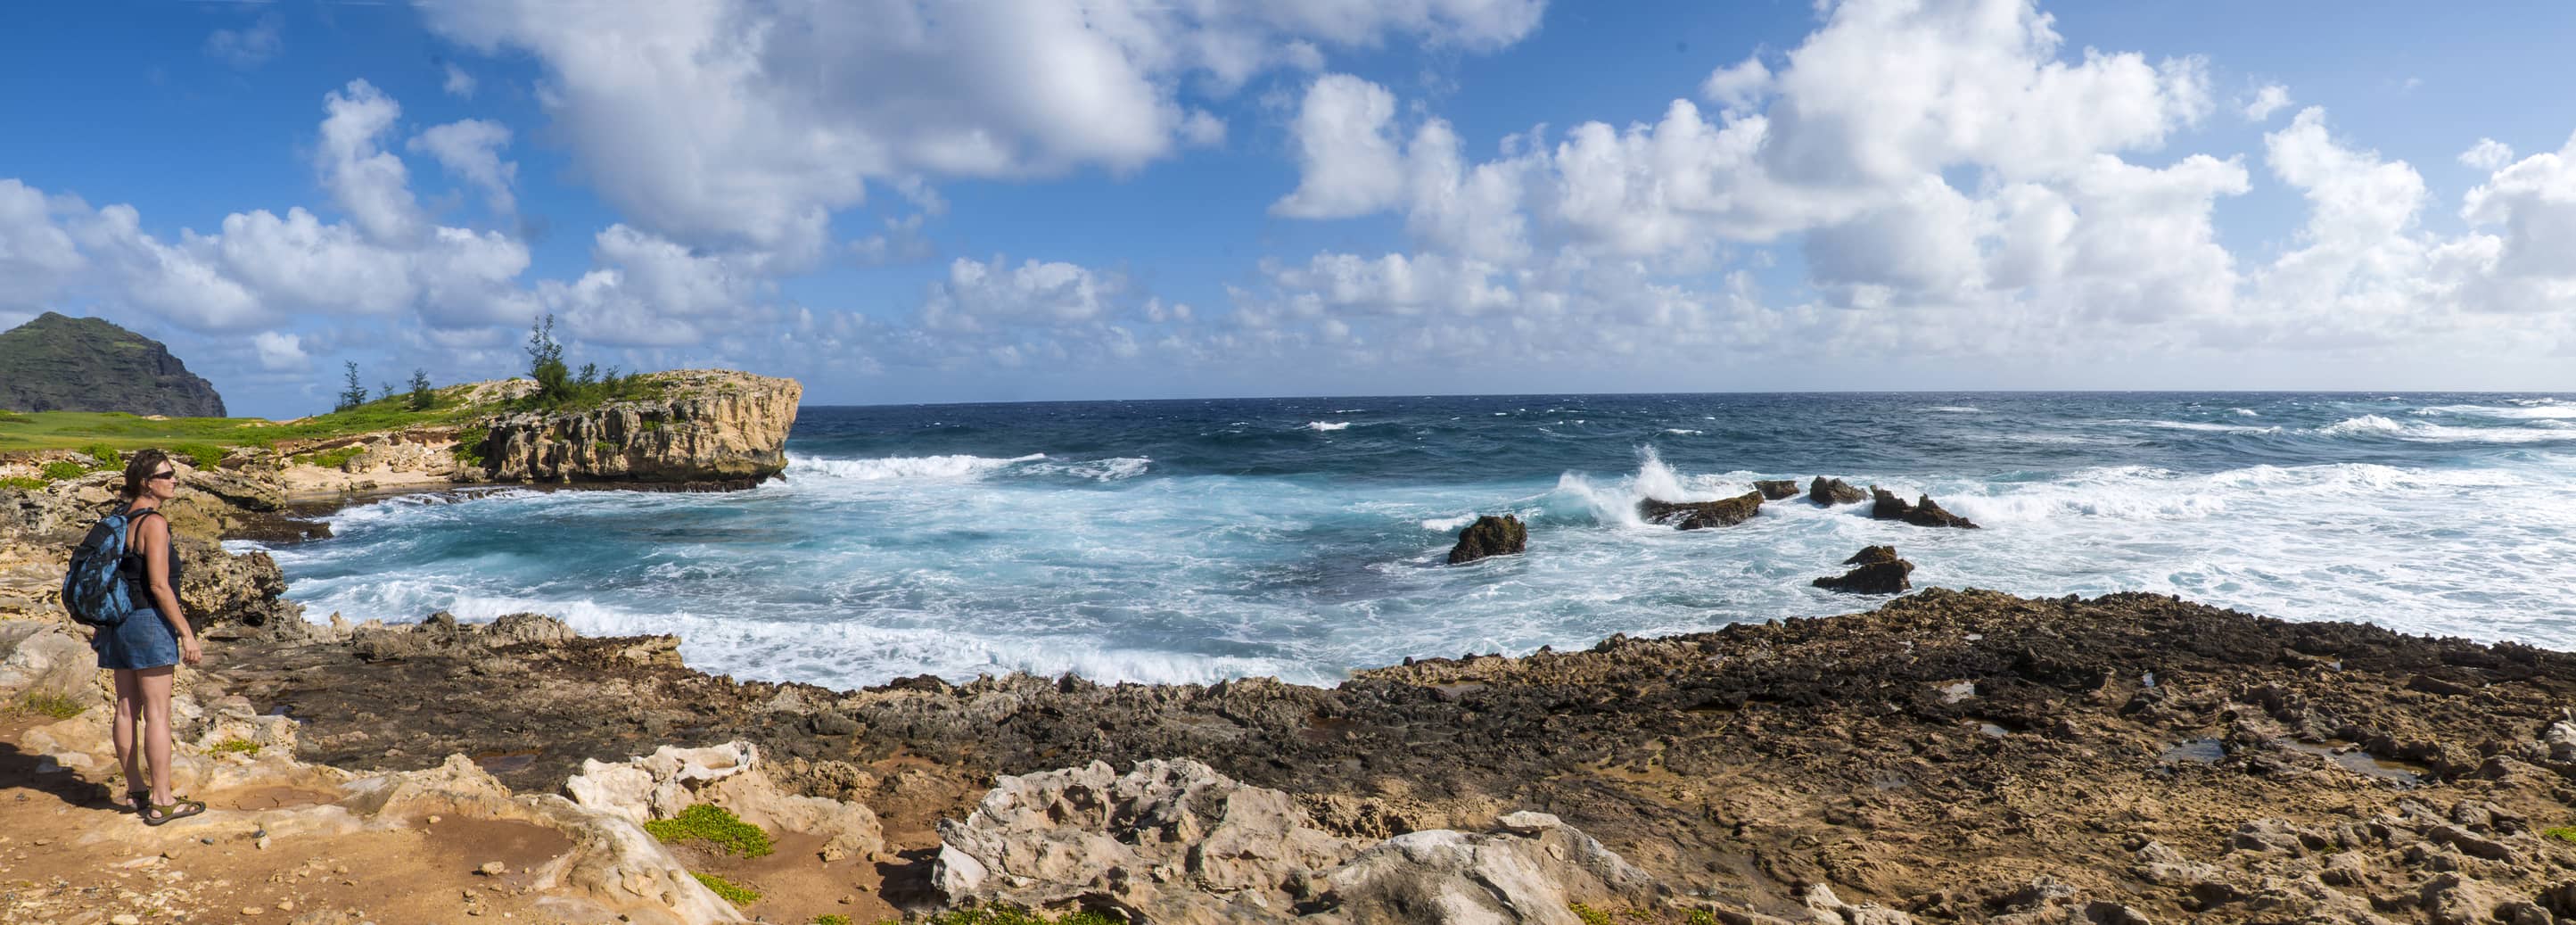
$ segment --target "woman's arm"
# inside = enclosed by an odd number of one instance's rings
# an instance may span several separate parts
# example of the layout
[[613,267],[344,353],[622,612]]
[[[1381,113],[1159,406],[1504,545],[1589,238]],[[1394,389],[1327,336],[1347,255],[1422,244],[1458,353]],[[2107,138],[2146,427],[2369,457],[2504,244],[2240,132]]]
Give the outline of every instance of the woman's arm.
[[168,566],[170,538],[165,516],[143,517],[137,527],[137,546],[144,559],[149,590],[158,611],[171,628],[180,644],[183,662],[192,665],[198,664],[202,657],[201,647],[181,609],[174,589],[171,585]]

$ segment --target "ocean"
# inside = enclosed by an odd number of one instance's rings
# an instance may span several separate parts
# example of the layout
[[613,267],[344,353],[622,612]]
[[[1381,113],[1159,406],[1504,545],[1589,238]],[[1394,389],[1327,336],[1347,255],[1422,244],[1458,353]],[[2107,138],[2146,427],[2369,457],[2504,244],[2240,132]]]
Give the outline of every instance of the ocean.
[[[1884,600],[1810,588],[1863,545],[1892,543],[1917,566],[1915,584],[2040,596],[2150,590],[2291,620],[2354,619],[2405,631],[2576,649],[2576,398],[2523,394],[1837,393],[1201,400],[804,408],[790,437],[787,478],[734,494],[500,490],[455,503],[436,495],[396,497],[338,511],[330,539],[272,548],[310,619],[414,621],[440,609],[474,621],[527,610],[557,615],[586,635],[678,633],[691,666],[738,677],[860,687],[927,672],[957,681],[1010,670],[1108,681],[1193,682],[1262,675],[1319,685],[1405,658],[1589,646],[1606,636],[1702,632],[1732,623],[1865,610]],[[1753,479],[1820,476],[1932,497],[1985,529],[1931,529],[1869,519],[1866,504],[1820,509],[1799,500],[1772,502],[1742,526],[1687,532],[1638,522],[1637,499],[1695,500],[1743,494]],[[1480,513],[1514,513],[1530,523],[1528,554],[1448,567],[1444,558],[1461,526]]]

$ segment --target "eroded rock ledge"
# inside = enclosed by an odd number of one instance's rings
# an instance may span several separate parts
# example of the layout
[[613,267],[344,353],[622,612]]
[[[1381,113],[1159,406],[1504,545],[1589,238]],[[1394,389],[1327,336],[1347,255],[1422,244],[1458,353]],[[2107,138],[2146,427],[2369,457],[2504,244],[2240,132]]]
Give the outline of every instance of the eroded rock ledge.
[[665,390],[657,399],[613,401],[588,410],[507,413],[490,421],[480,444],[465,449],[480,461],[480,477],[492,481],[551,482],[601,481],[714,485],[756,483],[785,469],[784,443],[795,419],[802,386],[797,381],[727,371],[695,370],[650,374]]
[[[1698,908],[1730,921],[1924,918],[2029,922],[2222,920],[2547,921],[2576,914],[2576,847],[2540,832],[2576,819],[2576,726],[2562,712],[2576,697],[2576,655],[2409,636],[2351,623],[2292,624],[2143,593],[2049,600],[1934,589],[1864,613],[1653,640],[1613,638],[1587,651],[1424,660],[1362,673],[1332,690],[1254,679],[1212,685],[1146,686],[1012,676],[953,686],[928,677],[852,692],[709,677],[676,664],[676,639],[556,639],[439,625],[354,632],[359,639],[226,650],[226,684],[305,723],[298,754],[356,768],[423,767],[452,752],[510,757],[495,773],[515,786],[560,781],[585,759],[619,760],[657,742],[751,741],[774,760],[782,787],[872,806],[893,851],[913,860],[888,874],[887,897],[939,903],[929,881],[939,821],[965,819],[996,776],[1190,759],[1235,782],[1288,793],[1314,829],[1337,838],[1379,840],[1418,831],[1500,832],[1512,812],[1551,813],[1671,890],[1665,909]],[[422,634],[419,646],[377,643],[368,662],[355,650],[368,634]]]

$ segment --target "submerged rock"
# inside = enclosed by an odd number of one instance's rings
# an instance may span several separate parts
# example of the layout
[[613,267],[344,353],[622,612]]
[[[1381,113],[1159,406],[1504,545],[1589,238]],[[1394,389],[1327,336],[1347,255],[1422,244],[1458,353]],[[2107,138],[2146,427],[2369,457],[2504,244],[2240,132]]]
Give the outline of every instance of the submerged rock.
[[1492,556],[1519,554],[1525,551],[1527,535],[1526,526],[1513,515],[1484,515],[1463,529],[1447,560],[1449,564],[1460,564]]
[[1838,577],[1820,577],[1813,580],[1812,586],[1849,593],[1886,594],[1898,593],[1911,588],[1909,574],[1915,568],[1914,564],[1899,558],[1893,546],[1878,545],[1867,547],[1846,560],[1844,564],[1859,566]]
[[1766,500],[1785,500],[1801,493],[1795,480],[1758,480],[1753,483],[1756,490],[1762,494]]
[[1735,525],[1755,516],[1763,500],[1763,494],[1757,490],[1737,497],[1705,502],[1670,502],[1653,499],[1642,499],[1638,505],[1639,516],[1647,522],[1676,525],[1681,531]]
[[1814,479],[1809,488],[1808,495],[1810,501],[1820,506],[1830,506],[1861,502],[1869,497],[1859,489],[1838,478],[1829,479],[1819,476]]

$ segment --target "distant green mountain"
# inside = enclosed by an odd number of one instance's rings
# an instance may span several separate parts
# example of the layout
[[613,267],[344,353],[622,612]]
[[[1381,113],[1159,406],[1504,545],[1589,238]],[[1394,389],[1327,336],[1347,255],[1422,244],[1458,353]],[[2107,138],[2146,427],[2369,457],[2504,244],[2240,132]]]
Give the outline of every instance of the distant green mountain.
[[224,417],[223,399],[208,381],[191,373],[162,344],[96,318],[74,319],[49,311],[34,320],[0,334],[0,411],[120,411],[143,415],[159,414],[174,417]]

